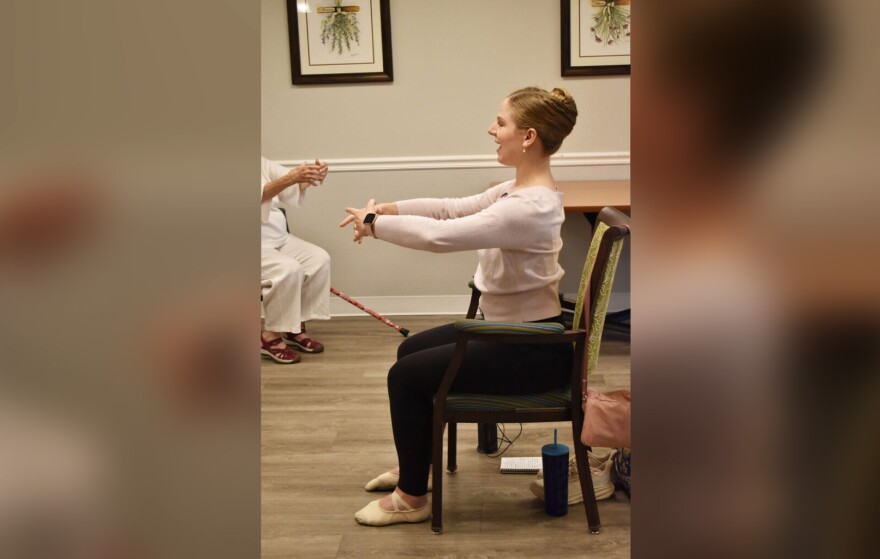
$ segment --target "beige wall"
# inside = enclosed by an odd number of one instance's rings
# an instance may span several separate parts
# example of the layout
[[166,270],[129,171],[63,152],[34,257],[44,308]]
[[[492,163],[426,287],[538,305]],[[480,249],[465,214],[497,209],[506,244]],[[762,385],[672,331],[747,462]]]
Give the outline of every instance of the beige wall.
[[[562,86],[570,90],[579,105],[579,123],[560,151],[562,159],[574,157],[576,165],[554,168],[556,179],[629,178],[629,77],[560,78],[560,7],[556,0],[390,0],[395,81],[382,84],[315,86],[292,86],[285,0],[262,0],[262,153],[268,158],[290,162],[317,157],[337,163],[324,185],[311,191],[304,209],[289,212],[292,232],[327,249],[333,258],[333,286],[356,297],[391,298],[380,312],[402,312],[401,297],[417,302],[433,298],[438,306],[449,304],[449,296],[464,295],[476,264],[475,253],[432,255],[367,240],[362,247],[351,243],[350,234],[336,228],[346,205],[362,205],[370,196],[382,201],[424,196],[456,196],[476,193],[492,182],[513,178],[512,170],[494,164],[494,145],[486,132],[504,95],[523,85]],[[573,214],[564,225],[562,265],[569,272],[563,282],[566,292],[575,289],[585,250],[587,228],[584,218]],[[622,268],[616,291],[629,292],[628,259]],[[416,158],[422,169],[399,169],[412,161],[399,158]],[[378,157],[392,170],[370,170]],[[459,169],[463,163],[478,168]]]

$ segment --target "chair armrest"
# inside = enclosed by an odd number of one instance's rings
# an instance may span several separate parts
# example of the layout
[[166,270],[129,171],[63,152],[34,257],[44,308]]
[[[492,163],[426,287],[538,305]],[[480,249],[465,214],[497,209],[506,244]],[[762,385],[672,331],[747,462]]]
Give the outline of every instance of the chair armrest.
[[459,320],[454,323],[456,329],[466,332],[484,334],[513,334],[524,335],[547,334],[562,334],[565,330],[564,325],[558,323],[546,322],[535,323],[529,322],[508,322],[477,320]]

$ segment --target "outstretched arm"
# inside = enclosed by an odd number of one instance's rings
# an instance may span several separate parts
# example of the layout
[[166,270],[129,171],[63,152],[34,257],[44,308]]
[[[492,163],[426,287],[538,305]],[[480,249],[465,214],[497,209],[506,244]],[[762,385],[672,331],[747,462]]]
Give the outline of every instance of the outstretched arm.
[[353,222],[354,226],[354,241],[361,244],[364,237],[372,236],[399,246],[440,253],[491,248],[510,249],[521,249],[527,246],[537,250],[553,250],[556,236],[551,234],[561,226],[564,216],[557,205],[547,204],[499,203],[478,213],[457,219],[435,219],[428,217],[412,215],[399,215],[376,218],[372,226],[364,224],[364,218],[370,212],[376,213],[375,201],[371,200],[364,209],[345,208],[349,216],[339,224],[341,228]]

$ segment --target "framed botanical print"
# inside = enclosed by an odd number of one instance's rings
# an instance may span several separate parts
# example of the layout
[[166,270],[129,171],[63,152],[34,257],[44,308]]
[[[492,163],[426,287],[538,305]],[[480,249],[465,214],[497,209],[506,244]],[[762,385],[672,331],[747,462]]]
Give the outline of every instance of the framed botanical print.
[[585,76],[630,74],[631,0],[561,0],[562,76]]
[[391,82],[393,78],[389,0],[287,0],[292,82],[297,85],[373,82]]

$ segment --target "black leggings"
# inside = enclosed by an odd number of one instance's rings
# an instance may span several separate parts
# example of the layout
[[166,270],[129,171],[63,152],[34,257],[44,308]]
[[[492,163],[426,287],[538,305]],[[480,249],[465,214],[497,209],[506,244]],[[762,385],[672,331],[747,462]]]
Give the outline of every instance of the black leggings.
[[[450,324],[431,329],[409,337],[399,346],[397,360],[388,373],[388,387],[393,434],[400,468],[399,488],[407,494],[418,496],[427,494],[427,483],[432,456],[432,434],[433,400],[454,353],[457,330]],[[471,341],[468,345],[463,364],[449,392],[461,393],[522,394],[546,391],[566,385],[570,380],[573,353],[572,344],[534,345],[518,345]]]

